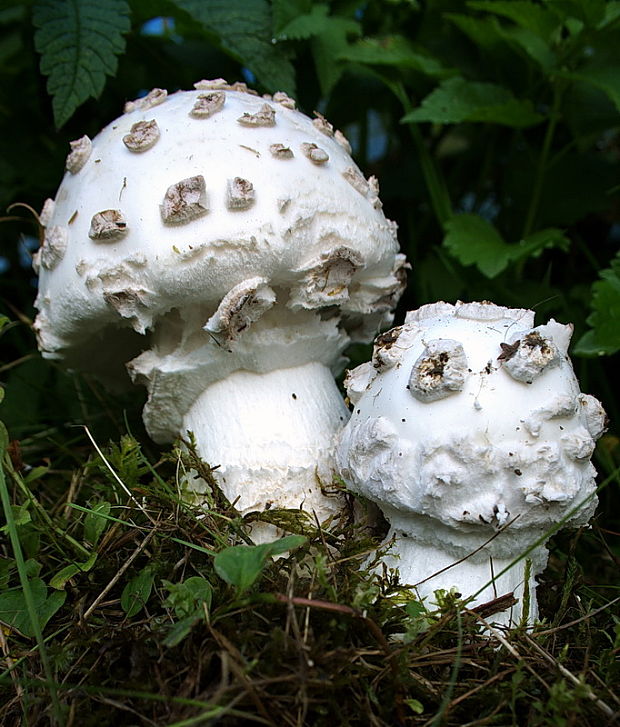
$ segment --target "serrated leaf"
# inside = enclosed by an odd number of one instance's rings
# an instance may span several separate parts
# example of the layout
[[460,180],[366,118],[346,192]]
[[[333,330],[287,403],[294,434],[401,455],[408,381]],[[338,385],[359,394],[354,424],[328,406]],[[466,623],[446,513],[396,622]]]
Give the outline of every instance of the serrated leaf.
[[332,19],[329,16],[329,7],[324,4],[316,4],[311,7],[309,12],[292,18],[288,23],[281,28],[277,35],[278,40],[303,40],[326,32],[329,28],[329,24]]
[[309,14],[312,10],[312,0],[272,0],[273,33],[276,38],[285,26],[299,16]]
[[605,12],[606,0],[546,0],[547,7],[554,11],[562,21],[572,17],[582,22],[587,26],[594,27],[605,18]]
[[592,312],[586,322],[593,328],[580,339],[575,348],[575,353],[586,356],[612,355],[620,350],[620,254],[612,261],[611,268],[601,271],[599,280],[592,285]]
[[347,47],[350,35],[359,35],[359,27],[351,21],[340,18],[330,18],[330,23],[322,33],[312,38],[311,43],[312,53],[321,90],[324,94],[329,94],[340,78],[344,69],[344,63],[338,60],[340,56]]
[[552,247],[568,248],[569,242],[562,231],[554,228],[539,231],[516,243],[507,243],[496,228],[487,220],[476,214],[462,214],[451,218],[445,225],[446,233],[443,245],[464,265],[475,265],[487,278],[493,278],[505,270],[510,263],[540,255],[543,250]]
[[345,51],[339,55],[339,59],[370,65],[386,65],[413,69],[432,77],[440,77],[450,73],[450,70],[445,68],[440,61],[428,53],[417,49],[403,36],[392,35],[382,38],[364,38],[353,45],[349,45]]
[[68,120],[78,106],[90,97],[98,97],[104,88],[106,75],[115,75],[117,68],[117,56],[125,51],[124,34],[130,30],[129,5],[125,0],[38,0],[33,7],[33,22],[37,29],[35,33],[35,48],[41,55],[41,72],[48,77],[47,88],[53,99],[53,108],[56,125],[60,127]]
[[504,270],[508,264],[508,258],[506,254],[507,244],[493,225],[482,217],[472,214],[464,214],[453,217],[445,223],[446,234],[444,240],[444,247],[465,266],[475,264],[481,272],[489,278],[493,278]]
[[529,127],[541,122],[545,118],[534,111],[530,100],[518,100],[505,88],[496,84],[471,82],[458,77],[445,80],[430,94],[424,98],[420,106],[405,116],[402,121],[407,122],[457,123],[466,122],[479,122],[496,123],[517,128]]
[[[20,587],[0,594],[0,621],[28,637],[34,637],[35,633],[28,614],[24,592]],[[66,596],[64,592],[55,591],[48,598],[46,585],[42,579],[36,577],[31,579],[29,584],[40,627],[42,631],[50,619],[64,603]]]
[[228,583],[234,586],[242,592],[251,587],[260,575],[268,558],[298,547],[307,540],[304,536],[291,535],[274,542],[254,546],[242,545],[229,547],[219,552],[214,559],[214,567],[217,574]]
[[139,613],[146,604],[150,596],[154,580],[154,571],[152,567],[146,566],[126,584],[121,595],[120,603],[126,614],[127,618],[131,618]]
[[291,95],[295,95],[295,78],[293,66],[281,48],[272,42],[273,37],[271,8],[267,0],[199,0],[173,0],[175,5],[186,12],[196,21],[219,39],[222,49],[248,67],[265,87],[272,91],[282,90]]

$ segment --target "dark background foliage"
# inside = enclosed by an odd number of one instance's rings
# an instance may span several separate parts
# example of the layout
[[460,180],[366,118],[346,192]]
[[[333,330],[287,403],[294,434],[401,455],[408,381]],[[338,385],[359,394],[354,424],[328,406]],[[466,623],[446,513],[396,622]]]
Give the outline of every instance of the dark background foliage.
[[[551,316],[574,325],[573,362],[583,390],[604,401],[612,426],[597,448],[596,467],[610,483],[602,493],[599,521],[610,542],[591,539],[582,544],[584,558],[592,563],[592,578],[604,578],[620,553],[616,467],[620,456],[617,360],[613,356],[620,348],[620,2],[597,0],[325,0],[37,0],[33,2],[4,1],[0,6],[0,215],[0,310],[12,322],[4,327],[0,360],[0,380],[6,394],[0,413],[26,462],[52,466],[60,483],[72,468],[83,466],[92,449],[79,423],[87,423],[98,440],[117,439],[129,428],[153,459],[159,454],[141,429],[142,392],[113,396],[85,376],[69,373],[39,358],[31,325],[37,284],[29,262],[40,241],[36,214],[60,183],[69,141],[96,132],[120,114],[124,103],[156,87],[187,90],[200,78],[244,80],[261,92],[287,91],[305,113],[321,112],[351,139],[354,157],[365,174],[378,176],[385,213],[399,224],[399,240],[412,265],[408,287],[397,312],[397,324],[407,311],[429,301],[488,300],[507,306],[534,308],[541,323]],[[351,351],[353,364],[368,358],[368,347]]]

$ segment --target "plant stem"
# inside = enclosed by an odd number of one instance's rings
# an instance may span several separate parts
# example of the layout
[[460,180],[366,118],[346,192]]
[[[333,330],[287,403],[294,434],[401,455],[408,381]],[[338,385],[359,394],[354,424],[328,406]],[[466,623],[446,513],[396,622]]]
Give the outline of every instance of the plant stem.
[[554,91],[552,107],[549,115],[549,119],[537,167],[532,194],[523,230],[522,237],[527,237],[533,230],[540,204],[545,174],[548,168],[550,152],[557,124],[559,120],[559,112],[564,86],[558,83],[554,87]]
[[[441,173],[429,151],[416,124],[407,123],[415,145],[434,213],[441,227],[453,216],[452,205],[445,181]],[[400,101],[406,114],[410,112],[412,108],[409,98],[401,82],[397,82],[389,85]]]

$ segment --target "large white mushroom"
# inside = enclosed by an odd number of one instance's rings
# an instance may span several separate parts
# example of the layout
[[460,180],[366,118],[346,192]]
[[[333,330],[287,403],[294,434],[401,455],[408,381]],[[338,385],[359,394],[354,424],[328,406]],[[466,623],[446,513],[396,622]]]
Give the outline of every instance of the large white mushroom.
[[377,337],[372,361],[349,372],[346,385],[355,410],[339,438],[337,459],[341,475],[351,488],[378,504],[392,526],[387,539],[395,539],[385,558],[387,564],[398,569],[402,583],[414,585],[420,597],[433,601],[433,591],[455,587],[464,598],[475,595],[478,604],[512,592],[521,601],[514,610],[493,617],[497,622],[515,624],[521,619],[526,588],[529,592],[530,610],[524,617],[531,622],[536,616],[535,578],[545,567],[548,555],[542,542],[516,564],[512,564],[561,520],[567,528],[587,524],[595,508],[595,471],[590,459],[597,439],[605,429],[605,413],[596,398],[581,393],[567,353],[572,327],[554,321],[535,327],[533,311],[506,308],[487,303],[435,303],[408,313],[405,324]]
[[346,138],[319,115],[313,120],[295,110],[295,103],[284,94],[261,98],[242,85],[219,80],[196,83],[196,90],[170,95],[159,89],[126,106],[125,113],[93,138],[73,141],[64,178],[54,201],[47,202],[41,219],[47,233],[34,263],[40,268],[36,328],[43,356],[63,360],[68,367],[90,371],[112,384],[129,376],[149,389],[143,420],[152,438],[161,443],[193,431],[201,456],[212,465],[226,494],[243,513],[272,506],[315,510],[321,519],[335,508],[321,492],[319,477],[330,478],[333,436],[349,416],[332,377],[343,365],[342,352],[351,341],[369,340],[391,321],[391,312],[404,286],[404,257],[399,255],[394,224],[383,216],[375,179],[366,180],[352,160]]

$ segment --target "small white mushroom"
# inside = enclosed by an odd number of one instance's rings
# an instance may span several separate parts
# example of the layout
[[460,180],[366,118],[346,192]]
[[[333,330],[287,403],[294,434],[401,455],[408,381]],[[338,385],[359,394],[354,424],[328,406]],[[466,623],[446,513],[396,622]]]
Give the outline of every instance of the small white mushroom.
[[124,236],[128,231],[127,223],[121,211],[116,209],[110,209],[98,212],[92,217],[88,236],[93,240],[99,242],[113,242]]
[[194,118],[201,119],[210,117],[214,114],[221,110],[225,102],[225,94],[221,91],[215,91],[208,94],[202,94],[198,97],[189,113]]
[[[554,322],[532,329],[534,313],[483,303],[435,303],[408,314],[404,325],[380,335],[376,341],[372,364],[366,363],[350,372],[345,382],[354,410],[339,438],[336,455],[341,475],[350,488],[379,505],[391,525],[386,542],[395,541],[383,560],[387,566],[398,570],[402,583],[411,585],[420,597],[432,601],[435,590],[455,588],[465,599],[473,595],[481,603],[512,592],[520,602],[512,611],[495,614],[490,620],[511,626],[536,617],[535,578],[546,566],[547,553],[540,536],[560,521],[571,528],[588,523],[596,504],[595,471],[590,461],[595,439],[603,432],[604,412],[598,401],[581,393],[566,351],[572,328]],[[544,362],[529,385],[505,372],[506,361],[493,365],[498,350],[510,355],[528,334],[535,352],[524,351],[524,359],[540,359]],[[499,345],[513,339],[515,330],[522,330],[509,349]],[[527,589],[530,609],[523,613]],[[531,568],[519,557],[526,552]]]
[[79,139],[70,142],[71,150],[67,157],[65,165],[66,169],[72,174],[77,174],[84,166],[92,153],[92,144],[90,139],[86,134]]
[[243,126],[252,127],[270,127],[275,126],[275,110],[270,104],[263,104],[257,112],[252,114],[246,112],[236,120]]
[[152,148],[160,137],[160,131],[155,120],[137,122],[131,126],[130,132],[123,137],[123,142],[130,151],[140,153]]
[[185,224],[206,214],[209,210],[206,191],[206,184],[203,175],[196,176],[184,179],[168,187],[163,202],[160,207],[163,220],[168,224]]

